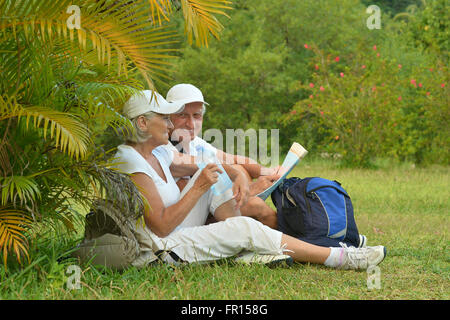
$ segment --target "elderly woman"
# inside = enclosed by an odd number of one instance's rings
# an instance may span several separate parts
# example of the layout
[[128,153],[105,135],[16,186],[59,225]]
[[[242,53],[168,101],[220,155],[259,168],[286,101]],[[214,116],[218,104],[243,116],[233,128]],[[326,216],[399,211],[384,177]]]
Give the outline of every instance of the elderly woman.
[[[140,247],[146,248],[148,256],[157,251],[169,253],[161,255],[162,259],[170,263],[179,259],[188,263],[199,262],[206,262],[234,256],[245,250],[254,252],[260,255],[281,255],[285,252],[297,262],[310,262],[343,269],[364,269],[378,264],[385,258],[385,248],[381,246],[360,248],[349,247],[331,248],[315,246],[281,233],[264,225],[258,221],[248,217],[241,216],[238,207],[245,203],[248,192],[245,179],[241,179],[238,173],[224,167],[234,182],[233,191],[235,195],[230,191],[215,196],[211,191],[211,186],[217,182],[220,170],[216,164],[208,164],[201,171],[195,163],[181,164],[172,164],[173,154],[161,146],[167,144],[169,137],[168,133],[172,126],[168,115],[181,111],[183,107],[182,102],[169,103],[158,93],[146,90],[131,98],[124,106],[124,113],[132,121],[136,134],[124,144],[119,146],[116,156],[119,170],[129,174],[149,204],[144,213],[144,223],[135,225]],[[187,175],[194,175],[181,194],[173,178]],[[212,212],[218,222],[204,226],[208,212]],[[145,259],[145,251],[139,259]]]

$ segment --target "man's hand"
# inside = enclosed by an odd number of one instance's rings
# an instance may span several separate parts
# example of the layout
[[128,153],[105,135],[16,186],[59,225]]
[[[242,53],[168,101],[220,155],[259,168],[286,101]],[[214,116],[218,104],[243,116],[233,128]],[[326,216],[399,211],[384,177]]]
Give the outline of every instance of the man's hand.
[[269,168],[261,166],[260,172],[260,176],[269,176],[277,174],[281,166],[278,166]]
[[274,182],[280,178],[280,175],[276,174],[271,174],[273,175],[261,176],[254,182],[250,185],[250,196],[255,196],[270,187]]
[[232,189],[233,193],[233,197],[236,201],[236,209],[240,208],[241,207],[247,203],[250,192],[248,181],[244,174],[240,172],[238,172],[233,182],[233,186]]

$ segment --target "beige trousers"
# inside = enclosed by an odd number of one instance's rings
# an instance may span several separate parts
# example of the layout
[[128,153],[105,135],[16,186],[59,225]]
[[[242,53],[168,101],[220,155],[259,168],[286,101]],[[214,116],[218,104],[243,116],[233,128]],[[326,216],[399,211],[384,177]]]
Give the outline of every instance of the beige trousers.
[[[164,238],[158,238],[156,242],[159,249],[169,250],[173,252],[184,261],[191,263],[196,262],[207,262],[233,256],[244,250],[256,252],[262,254],[282,254],[281,243],[282,232],[269,228],[258,221],[248,217],[242,216],[229,218],[223,221],[207,225],[204,225],[209,212],[213,213],[222,204],[232,198],[232,193],[231,188],[221,195],[217,196],[213,194],[210,190],[203,195],[181,224],[169,235]],[[201,170],[199,170],[189,182],[183,190],[181,197],[192,187]],[[167,262],[173,262],[173,259],[168,254],[163,257]]]

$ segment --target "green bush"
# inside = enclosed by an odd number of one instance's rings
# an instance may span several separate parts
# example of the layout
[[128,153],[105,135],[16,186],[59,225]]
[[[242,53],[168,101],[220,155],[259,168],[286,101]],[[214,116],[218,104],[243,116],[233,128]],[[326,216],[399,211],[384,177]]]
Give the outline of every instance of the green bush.
[[422,5],[423,0],[397,0],[393,1],[391,0],[362,0],[361,2],[367,6],[371,5],[375,5],[379,6],[382,12],[385,12],[391,15],[394,15],[405,11],[409,8],[416,8]]
[[315,55],[311,68],[313,75],[310,82],[299,82],[298,90],[308,90],[310,94],[308,98],[300,100],[284,119],[288,126],[308,118],[313,122],[312,127],[320,133],[325,133],[324,139],[320,141],[325,151],[340,153],[345,164],[353,166],[370,166],[377,157],[388,157],[404,161],[448,163],[449,132],[447,125],[449,118],[447,101],[448,93],[445,77],[448,73],[447,67],[443,65],[432,68],[421,66],[410,66],[410,70],[403,72],[404,66],[394,58],[385,57],[384,49],[374,45],[362,45],[354,54],[342,56],[327,54],[315,46],[310,46]]
[[423,10],[419,11],[416,15],[409,15],[408,18],[410,21],[409,26],[409,30],[414,43],[417,47],[423,48],[427,51],[436,55],[448,63],[448,59],[450,32],[449,28],[450,14],[447,0],[436,0],[434,1],[426,1]]

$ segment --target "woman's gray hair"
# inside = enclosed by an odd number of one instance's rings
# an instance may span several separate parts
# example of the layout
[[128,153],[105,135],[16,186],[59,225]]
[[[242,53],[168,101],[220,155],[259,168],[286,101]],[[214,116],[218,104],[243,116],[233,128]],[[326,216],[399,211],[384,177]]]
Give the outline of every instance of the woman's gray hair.
[[128,130],[126,136],[125,134],[126,140],[127,142],[140,143],[147,141],[150,137],[151,139],[151,135],[146,132],[145,132],[139,128],[138,123],[138,119],[140,116],[144,116],[145,118],[149,119],[153,118],[156,114],[156,113],[150,111],[150,112],[145,113],[138,116],[130,120],[132,125],[131,131]]

